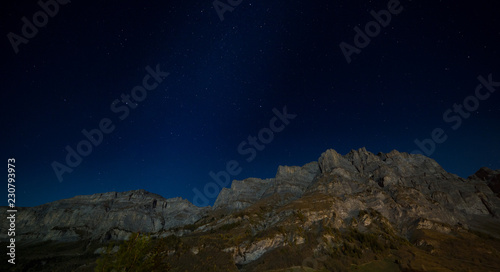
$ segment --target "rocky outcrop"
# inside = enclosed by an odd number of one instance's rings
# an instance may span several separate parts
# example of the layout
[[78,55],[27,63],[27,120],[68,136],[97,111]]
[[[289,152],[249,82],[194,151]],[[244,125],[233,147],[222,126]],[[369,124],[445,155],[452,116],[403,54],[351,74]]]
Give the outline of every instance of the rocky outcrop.
[[476,221],[481,218],[494,218],[498,223],[500,208],[500,200],[490,188],[494,183],[496,171],[482,171],[466,180],[455,175],[447,172],[435,161],[427,157],[394,151],[375,155],[362,148],[342,156],[330,149],[321,155],[320,162],[322,173],[315,184],[308,189],[308,193],[323,193],[344,199],[334,205],[347,217],[354,215],[357,211],[369,208],[374,208],[385,216],[400,230],[403,235],[409,235],[409,231],[421,218],[453,226],[458,225],[466,227],[473,225],[477,226]]
[[239,210],[243,209],[251,205],[257,201],[262,198],[267,189],[271,186],[274,181],[273,179],[267,179],[250,178],[243,180],[234,180],[232,183],[231,188],[223,188],[219,194],[214,204],[213,209],[222,209],[230,211]]
[[[16,235],[20,241],[45,240],[72,241],[82,239],[126,239],[131,232],[157,232],[175,227],[193,223],[200,218],[208,209],[200,208],[181,198],[166,199],[157,194],[153,194],[143,190],[124,192],[112,192],[100,194],[78,196],[68,199],[61,200],[30,208],[18,208],[16,227]],[[5,225],[1,229],[7,229]]]
[[497,196],[500,196],[500,171],[498,170],[493,170],[486,167],[483,167],[470,177],[468,178],[474,179],[478,179],[486,182],[487,184],[493,192],[497,194]]
[[222,250],[231,254],[234,259],[236,264],[241,265],[250,263],[260,258],[265,253],[282,246],[287,244],[282,234],[274,236],[276,237],[264,239],[253,243],[252,244],[239,247],[233,247]]
[[297,166],[279,166],[275,178],[267,179],[250,178],[243,180],[234,180],[230,188],[223,188],[217,198],[213,207],[214,210],[221,209],[230,211],[241,210],[250,206],[259,200],[277,194],[284,195],[289,200],[299,198],[305,191],[314,179],[320,172],[319,166],[317,162],[311,162],[301,167]]
[[271,187],[266,190],[265,197],[275,194],[289,194],[297,198],[301,196],[305,191],[314,179],[320,172],[319,166],[317,162],[311,162],[301,167],[295,166],[279,166],[277,173],[274,179],[274,182]]
[[[336,199],[330,207],[339,217],[339,222],[348,222],[362,210],[375,209],[386,217],[397,228],[401,235],[408,236],[422,220],[451,226],[472,227],[487,232],[487,228],[481,228],[479,222],[491,219],[500,226],[500,200],[493,190],[498,186],[499,172],[483,168],[467,180],[447,172],[433,159],[420,155],[414,155],[396,151],[374,154],[362,148],[342,155],[331,149],[323,153],[317,162],[313,162],[300,167],[279,166],[276,177],[268,180],[250,179],[243,181],[235,181],[230,189],[223,189],[213,209],[228,207],[231,211],[242,210],[257,202],[269,199],[265,204],[275,209],[299,199],[304,196],[327,195]],[[277,222],[274,217],[272,222],[265,221],[266,225],[272,225]],[[500,237],[499,232],[490,234]],[[421,224],[420,228],[425,228],[426,224]],[[342,228],[342,223],[335,225]],[[279,198],[271,197],[279,194]],[[287,196],[283,202],[283,195]]]

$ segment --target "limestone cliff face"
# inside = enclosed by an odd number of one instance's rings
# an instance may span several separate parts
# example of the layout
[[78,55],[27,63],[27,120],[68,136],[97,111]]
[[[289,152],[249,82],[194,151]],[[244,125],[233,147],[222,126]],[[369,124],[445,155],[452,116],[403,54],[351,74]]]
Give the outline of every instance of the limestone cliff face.
[[[196,226],[182,231],[208,231],[227,224],[251,222],[251,232],[258,232],[282,225],[295,224],[288,219],[299,209],[304,218],[301,223],[304,227],[327,219],[336,228],[344,228],[363,210],[373,209],[383,215],[401,236],[409,237],[414,230],[421,228],[444,229],[456,226],[475,229],[500,237],[500,189],[500,171],[483,168],[466,180],[447,172],[435,161],[422,155],[413,155],[396,151],[374,154],[362,148],[342,155],[331,149],[322,154],[317,161],[300,166],[279,166],[275,178],[265,179],[251,178],[233,181],[231,188],[224,188],[220,193],[213,207],[200,208],[181,198],[166,199],[158,195],[141,190],[119,193],[115,192],[76,197],[29,208],[20,208],[17,217],[16,235],[21,240],[54,240],[63,241],[83,239],[125,239],[131,232],[172,233],[174,228],[196,223]],[[6,229],[6,220],[2,220],[2,229]],[[0,234],[1,239],[5,238],[6,232]],[[246,217],[236,216],[247,213]],[[252,219],[251,215],[260,215]]]
[[271,196],[275,194],[285,195],[288,200],[299,198],[305,191],[312,181],[320,172],[317,162],[311,162],[301,167],[295,166],[279,166],[276,176],[270,179],[265,179],[249,178],[241,181],[237,180],[233,181],[231,188],[224,188],[219,195],[213,207],[214,210],[223,209],[230,211],[240,210],[249,206],[260,200]]
[[319,160],[322,172],[319,176],[318,181],[309,187],[307,193],[321,193],[339,197],[344,201],[337,201],[334,205],[346,218],[355,214],[360,210],[368,208],[376,209],[389,219],[404,234],[411,230],[417,221],[423,218],[442,224],[467,226],[472,225],[479,227],[478,220],[495,218],[498,222],[500,209],[500,200],[490,188],[495,186],[494,180],[499,178],[498,171],[486,169],[480,171],[466,180],[455,175],[447,172],[433,160],[421,155],[413,155],[396,151],[385,154],[381,153],[375,155],[362,148],[342,156],[333,150],[329,150],[322,154]]
[[268,179],[248,178],[244,180],[234,180],[232,183],[231,188],[223,188],[219,194],[214,204],[214,209],[226,209],[230,211],[243,209],[249,206],[257,201],[262,198],[264,194],[274,181],[274,179]]
[[[363,230],[372,228],[374,218],[366,214],[361,217],[362,211],[373,210],[384,216],[379,218],[383,225],[389,226],[399,236],[409,239],[416,230],[427,229],[445,233],[467,229],[479,231],[500,238],[500,198],[496,195],[500,176],[500,171],[483,168],[467,179],[447,172],[435,161],[424,156],[397,152],[373,154],[362,148],[342,156],[334,150],[328,150],[321,155],[318,161],[299,167],[290,167],[280,166],[275,178],[247,184],[242,198],[238,186],[227,189],[219,197],[216,204],[225,203],[225,205],[215,205],[215,209],[230,207],[233,213],[214,223],[206,224],[198,230],[203,232],[236,222],[252,230],[252,233],[265,233],[274,229],[286,229],[294,225],[307,230],[319,225],[331,226],[336,229],[346,229],[355,228]],[[285,239],[280,234],[255,242],[243,242],[240,246],[224,249],[233,255],[235,263],[243,264],[258,260],[262,256],[278,247],[288,244],[300,244],[305,239],[299,235],[287,233],[292,236]],[[242,200],[246,202],[245,206],[232,205]],[[258,188],[252,195],[252,187]]]
[[[307,201],[320,203],[326,194],[330,202],[324,212],[328,214],[333,211],[337,216],[337,227],[342,227],[361,210],[372,208],[384,215],[402,236],[408,236],[417,228],[439,228],[439,226],[460,226],[464,228],[472,227],[485,232],[493,221],[500,227],[500,200],[496,194],[500,177],[500,172],[483,168],[467,179],[447,172],[434,160],[424,156],[398,152],[380,153],[376,155],[363,148],[341,155],[331,148],[323,153],[317,162],[313,162],[300,167],[280,166],[275,178],[266,180],[254,179],[235,181],[230,189],[223,189],[214,206],[215,210],[224,208],[233,211],[243,210],[255,203],[264,201],[274,210],[287,204]],[[277,224],[280,219],[279,215],[264,223],[271,226]],[[500,233],[489,233],[499,237]],[[425,220],[426,224],[418,223]]]
[[470,177],[472,179],[478,179],[486,182],[490,189],[498,195],[496,196],[500,196],[500,171],[498,170],[493,170],[486,167],[483,167]]
[[[180,198],[166,199],[158,195],[141,190],[121,192],[122,193],[112,192],[100,194],[78,196],[68,199],[61,200],[30,208],[19,208],[16,217],[16,235],[20,241],[39,240],[47,240],[70,241],[88,238],[93,239],[126,239],[131,232],[157,232],[175,227],[193,223],[201,217],[207,209],[196,207],[188,201]],[[3,220],[2,224],[7,221]],[[1,228],[5,229],[6,225]]]
[[295,166],[290,167],[288,166],[279,166],[276,176],[274,180],[274,184],[267,190],[265,196],[269,196],[273,194],[280,194],[287,193],[292,195],[298,198],[302,195],[313,180],[320,172],[320,170],[317,162],[311,162],[301,167]]

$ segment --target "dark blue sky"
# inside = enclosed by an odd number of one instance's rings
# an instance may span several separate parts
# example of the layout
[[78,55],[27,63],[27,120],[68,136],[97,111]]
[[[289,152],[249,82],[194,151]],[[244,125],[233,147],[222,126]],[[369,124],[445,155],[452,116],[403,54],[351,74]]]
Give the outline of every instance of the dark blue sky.
[[[220,20],[211,1],[110,1],[91,3],[76,1],[63,5],[26,44],[19,44],[17,54],[9,41],[9,32],[22,36],[23,15],[30,19],[42,8],[34,1],[17,1],[5,4],[1,11],[2,55],[2,158],[16,158],[17,205],[31,206],[83,194],[144,189],[168,198],[180,196],[193,202],[195,188],[201,191],[212,180],[208,172],[225,170],[227,161],[236,160],[242,169],[233,179],[274,177],[278,165],[301,165],[317,159],[324,150],[332,148],[343,154],[363,146],[375,153],[394,150],[412,152],[419,148],[413,141],[429,138],[434,129],[441,128],[448,138],[429,155],[448,171],[466,177],[482,167],[500,168],[500,93],[483,88],[478,92],[485,100],[475,98],[480,75],[495,82],[500,81],[500,34],[496,0],[465,3],[453,1],[400,1],[403,10],[392,18],[360,53],[351,55],[352,61],[349,65],[339,46],[342,41],[354,46],[355,26],[364,29],[367,23],[374,20],[369,11],[387,9],[387,1],[259,1],[243,0],[233,11],[224,13],[224,21]],[[115,127],[71,173],[64,173],[60,183],[51,165],[55,161],[65,165],[66,145],[76,149],[78,143],[86,138],[80,131],[96,129],[103,118],[109,118]],[[148,65],[154,69],[156,65],[169,74],[157,88],[147,92],[147,97],[122,120],[110,108],[111,103],[142,83]],[[268,127],[275,108],[280,111],[286,106],[289,113],[297,115],[283,130],[274,134],[273,139],[250,163],[237,150],[239,144]],[[468,103],[461,114],[454,111],[454,104],[463,104],[464,98]],[[442,116],[448,109],[452,111],[447,122]]]

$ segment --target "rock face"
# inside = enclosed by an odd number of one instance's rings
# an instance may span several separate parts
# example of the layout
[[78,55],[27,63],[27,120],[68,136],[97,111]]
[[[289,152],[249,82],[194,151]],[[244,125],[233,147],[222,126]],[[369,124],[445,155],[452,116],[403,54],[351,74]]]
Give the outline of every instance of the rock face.
[[277,194],[286,195],[288,200],[299,198],[305,191],[312,181],[320,172],[317,162],[311,162],[301,167],[295,166],[279,166],[276,176],[273,178],[264,180],[255,178],[249,178],[242,181],[234,180],[230,189],[224,188],[223,189],[216,200],[213,210],[224,209],[230,211],[240,210],[249,206],[261,199]]
[[491,190],[497,194],[497,196],[500,196],[500,171],[498,170],[492,170],[486,167],[484,167],[479,170],[473,175],[469,178],[476,179],[486,181]]
[[[77,196],[69,199],[61,200],[31,208],[18,208],[16,227],[16,235],[22,240],[47,240],[70,241],[82,239],[126,239],[131,232],[158,232],[174,227],[190,224],[199,219],[207,209],[196,207],[188,201],[180,198],[166,199],[158,195],[141,190],[135,190],[121,193],[113,192],[98,194]],[[5,225],[1,229],[7,229]],[[2,223],[7,222],[3,219]]]
[[[500,226],[500,171],[483,168],[467,179],[448,173],[436,161],[421,155],[412,155],[396,151],[374,154],[363,148],[341,155],[331,148],[323,153],[318,160],[301,166],[280,166],[274,178],[266,179],[250,178],[243,180],[234,180],[230,188],[223,188],[213,207],[200,208],[181,198],[165,199],[158,195],[141,190],[119,193],[114,192],[76,197],[31,208],[20,208],[17,217],[17,235],[22,240],[49,240],[68,241],[86,238],[106,240],[111,239],[125,239],[133,231],[160,233],[170,229],[196,223],[199,231],[206,231],[220,227],[221,222],[231,223],[243,222],[241,218],[228,220],[222,219],[214,223],[215,217],[209,214],[219,212],[227,216],[251,210],[257,204],[267,214],[259,216],[259,224],[252,223],[252,232],[261,231],[283,224],[291,214],[295,214],[297,207],[307,207],[301,211],[305,219],[304,227],[322,220],[331,220],[334,227],[339,228],[347,227],[349,222],[363,210],[372,209],[383,215],[401,236],[409,237],[415,229],[444,229],[455,226],[483,231],[494,236],[500,237],[495,226]],[[7,229],[6,220],[2,220],[2,229]],[[210,216],[213,221],[203,221]],[[5,233],[1,233],[0,238],[4,239]]]
[[290,167],[288,166],[279,166],[276,176],[274,180],[274,184],[267,190],[265,196],[269,196],[275,194],[290,194],[297,198],[302,195],[313,180],[320,172],[320,170],[317,162],[311,162],[301,167],[295,166]]
[[262,198],[267,189],[271,186],[275,179],[267,179],[249,178],[244,180],[235,180],[233,181],[230,189],[224,187],[219,194],[214,204],[214,209],[223,209],[231,211],[236,210],[240,210],[249,206],[257,201]]
[[312,184],[308,189],[308,193],[318,192],[339,197],[346,200],[335,204],[338,209],[344,211],[346,217],[351,216],[361,209],[372,208],[386,216],[404,235],[413,227],[415,222],[422,218],[453,226],[458,224],[466,226],[477,223],[478,217],[499,219],[500,205],[500,200],[491,189],[495,187],[495,178],[498,179],[498,171],[483,169],[466,180],[455,175],[448,173],[433,160],[421,155],[412,155],[395,151],[386,154],[382,153],[375,155],[362,148],[342,156],[333,150],[329,150],[322,154],[319,161],[322,172],[317,183]]
[[[476,229],[500,237],[500,233],[488,231],[488,225],[494,222],[500,226],[500,201],[498,194],[500,187],[500,172],[483,168],[467,179],[448,173],[436,162],[428,157],[393,151],[389,153],[380,153],[376,155],[363,148],[349,152],[343,156],[331,149],[323,153],[317,162],[313,162],[300,167],[280,166],[275,178],[266,180],[256,179],[247,179],[243,181],[234,181],[232,187],[221,192],[213,208],[234,211],[243,210],[255,203],[269,199],[266,203],[275,209],[293,201],[298,201],[307,196],[326,195],[335,199],[329,209],[337,214],[339,222],[346,222],[358,214],[360,210],[374,209],[389,219],[391,224],[397,228],[400,234],[407,237],[416,229],[427,228],[434,229],[444,225],[468,228],[472,226]],[[279,201],[272,200],[275,195],[280,195]],[[269,226],[277,222],[266,221]],[[346,226],[339,223],[337,227]]]
[[[418,230],[430,230],[448,234],[454,230],[467,229],[478,231],[500,238],[500,199],[498,195],[500,171],[483,168],[467,179],[447,172],[435,161],[422,155],[412,155],[395,151],[375,155],[362,148],[342,156],[334,150],[328,150],[321,155],[318,161],[299,167],[280,166],[275,178],[267,180],[248,179],[245,186],[241,186],[239,181],[230,189],[226,189],[219,195],[214,210],[225,208],[238,215],[243,214],[243,218],[237,217],[243,225],[250,226],[254,233],[264,233],[276,228],[287,228],[294,225],[298,225],[305,230],[313,229],[315,225],[326,225],[338,229],[356,228],[361,230],[371,228],[374,218],[367,215],[361,216],[361,212],[371,210],[381,215],[378,219],[381,224],[394,230],[397,235],[409,239]],[[279,235],[254,242],[243,243],[240,247],[232,247],[224,250],[232,254],[236,264],[247,264],[258,260],[262,256],[288,243]],[[296,236],[288,244],[295,244],[304,237]],[[299,221],[294,219],[300,212]]]

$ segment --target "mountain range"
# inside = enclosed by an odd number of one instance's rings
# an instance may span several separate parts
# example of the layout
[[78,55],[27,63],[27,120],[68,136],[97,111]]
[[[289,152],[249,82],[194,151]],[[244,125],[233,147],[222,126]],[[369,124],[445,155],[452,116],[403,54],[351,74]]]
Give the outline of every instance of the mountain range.
[[[198,207],[183,198],[166,199],[159,195],[142,190],[85,195],[57,201],[34,207],[18,208],[16,226],[16,238],[19,255],[14,269],[20,271],[86,271],[111,271],[116,268],[99,263],[98,259],[118,265],[118,258],[131,248],[138,250],[137,237],[144,237],[142,264],[126,271],[141,271],[145,269],[160,271],[500,271],[500,171],[483,167],[466,179],[446,171],[432,158],[395,151],[374,154],[362,148],[342,155],[331,149],[324,152],[318,160],[301,166],[279,166],[275,177],[266,179],[252,178],[233,181],[230,188],[223,188],[212,207]],[[0,241],[8,241],[7,232],[1,231]],[[8,229],[8,221],[2,220],[2,230]],[[6,214],[7,207],[2,207],[2,212]]]

